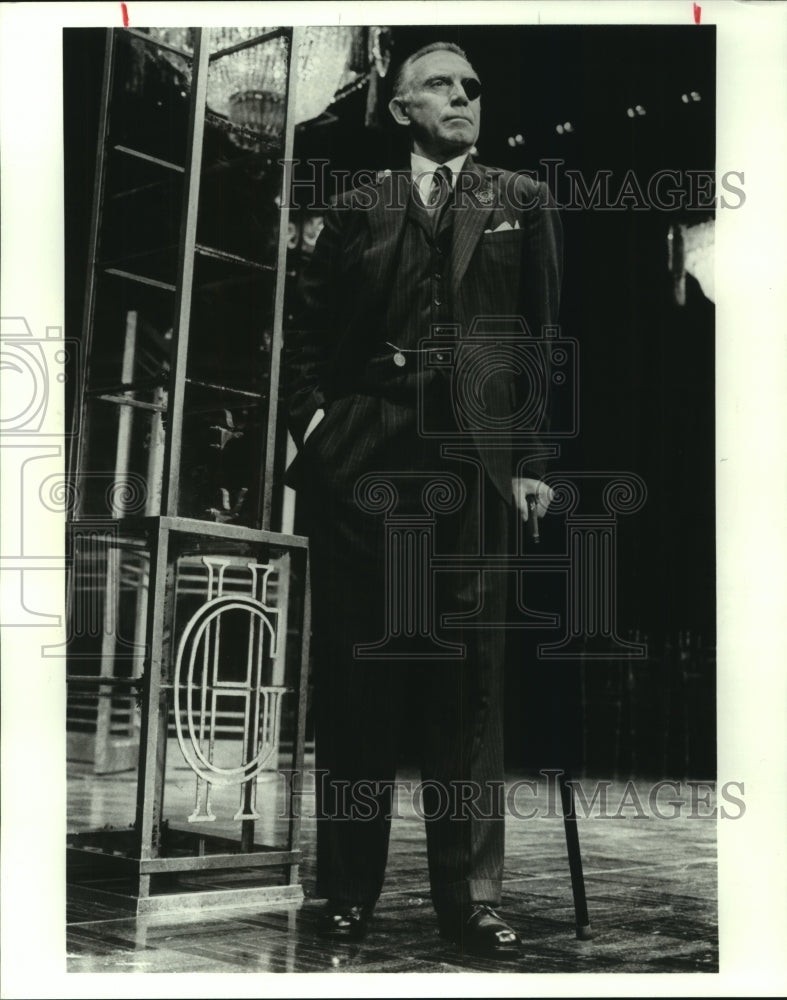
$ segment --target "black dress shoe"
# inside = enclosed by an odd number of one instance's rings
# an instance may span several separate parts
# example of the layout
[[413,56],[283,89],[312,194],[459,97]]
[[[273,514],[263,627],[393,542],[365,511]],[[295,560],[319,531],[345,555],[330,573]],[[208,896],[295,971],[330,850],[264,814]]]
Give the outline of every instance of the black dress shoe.
[[367,905],[353,905],[336,903],[329,901],[320,915],[317,926],[318,932],[322,935],[353,940],[360,940],[365,937],[374,907]]
[[516,958],[521,954],[522,942],[518,935],[497,913],[489,904],[476,903],[469,906],[469,912],[464,910],[440,921],[440,935],[452,941],[465,953],[485,957],[507,959]]

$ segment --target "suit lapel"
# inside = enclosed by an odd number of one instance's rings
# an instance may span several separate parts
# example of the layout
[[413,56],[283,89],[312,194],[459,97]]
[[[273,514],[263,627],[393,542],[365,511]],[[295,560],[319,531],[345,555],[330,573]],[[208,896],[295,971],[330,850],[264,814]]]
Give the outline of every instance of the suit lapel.
[[465,166],[457,179],[457,203],[453,210],[454,217],[451,290],[453,300],[457,296],[460,285],[487,221],[494,210],[496,193],[484,172],[469,156]]
[[370,240],[367,255],[367,261],[370,279],[369,288],[387,288],[391,273],[395,260],[396,252],[406,219],[408,202],[410,195],[410,171],[385,172],[379,184],[370,190],[375,199],[367,213],[370,233]]
[[[383,173],[380,183],[369,189],[374,200],[367,213],[370,236],[369,246],[366,252],[369,277],[368,289],[384,289],[388,287],[400,239],[407,216],[407,208],[411,194],[411,174],[408,170]],[[495,208],[495,201],[498,196],[486,172],[469,157],[458,179],[456,203],[452,209],[453,219],[453,243],[451,280],[452,298],[456,298],[460,284],[488,220]]]

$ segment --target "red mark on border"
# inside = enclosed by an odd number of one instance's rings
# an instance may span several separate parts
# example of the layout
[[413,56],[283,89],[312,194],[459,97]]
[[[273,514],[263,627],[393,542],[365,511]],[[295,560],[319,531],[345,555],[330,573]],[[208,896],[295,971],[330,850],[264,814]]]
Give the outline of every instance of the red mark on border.
[[[121,9],[123,26],[128,28],[129,24],[129,20],[127,7],[126,3],[122,2],[120,3]],[[695,5],[695,11],[696,9],[696,3]],[[696,12],[695,17],[696,19]]]
[[702,7],[695,2],[693,4],[693,8],[694,24],[700,24],[701,20],[701,13]]

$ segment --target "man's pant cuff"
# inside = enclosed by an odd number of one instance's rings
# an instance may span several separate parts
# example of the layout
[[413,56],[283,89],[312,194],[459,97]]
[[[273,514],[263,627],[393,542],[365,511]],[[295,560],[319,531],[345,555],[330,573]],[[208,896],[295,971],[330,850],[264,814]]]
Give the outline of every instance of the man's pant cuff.
[[502,894],[502,881],[492,879],[470,879],[446,885],[432,891],[433,902],[438,913],[455,910],[472,903],[486,903],[492,906],[500,906]]

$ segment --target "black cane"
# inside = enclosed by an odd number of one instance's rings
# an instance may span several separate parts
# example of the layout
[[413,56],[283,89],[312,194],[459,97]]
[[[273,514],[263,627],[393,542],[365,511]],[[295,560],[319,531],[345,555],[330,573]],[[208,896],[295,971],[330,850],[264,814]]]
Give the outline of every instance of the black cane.
[[568,774],[563,771],[559,780],[569,865],[576,922],[576,937],[581,940],[589,940],[592,936],[588,913],[575,807],[574,792]]

